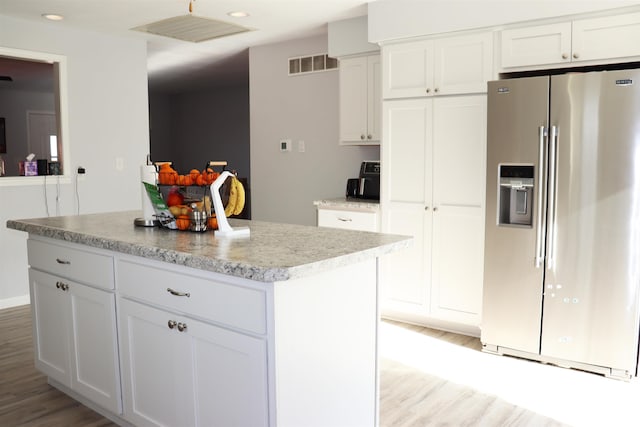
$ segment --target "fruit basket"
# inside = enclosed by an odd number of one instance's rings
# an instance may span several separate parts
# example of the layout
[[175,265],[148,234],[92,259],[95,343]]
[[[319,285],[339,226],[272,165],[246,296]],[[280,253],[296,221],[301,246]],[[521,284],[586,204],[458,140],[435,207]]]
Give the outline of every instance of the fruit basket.
[[[167,161],[157,165],[158,169],[158,185],[144,183],[148,194],[155,211],[155,217],[161,226],[174,230],[203,232],[209,230],[217,230],[219,221],[224,223],[223,228],[229,228],[226,218],[233,215],[240,215],[244,209],[245,201],[245,191],[243,185],[234,173],[225,170],[228,162],[218,161],[210,161],[201,174],[196,168],[191,170],[186,180],[187,175],[179,175]],[[216,166],[222,166],[223,170],[219,173],[212,168]],[[216,200],[220,202],[218,207]]]

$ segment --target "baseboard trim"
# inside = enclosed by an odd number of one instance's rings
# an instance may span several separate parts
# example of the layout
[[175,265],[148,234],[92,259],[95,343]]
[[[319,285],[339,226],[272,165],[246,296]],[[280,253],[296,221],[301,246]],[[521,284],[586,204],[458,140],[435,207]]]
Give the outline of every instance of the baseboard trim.
[[26,295],[4,299],[0,299],[0,309],[10,308],[30,304],[30,297],[28,293]]

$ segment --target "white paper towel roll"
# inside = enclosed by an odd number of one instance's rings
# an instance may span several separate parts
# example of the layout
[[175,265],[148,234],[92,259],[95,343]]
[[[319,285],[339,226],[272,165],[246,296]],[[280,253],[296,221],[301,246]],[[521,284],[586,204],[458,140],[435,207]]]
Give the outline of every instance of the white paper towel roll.
[[142,193],[142,201],[143,219],[151,221],[155,219],[155,212],[148,195],[146,190],[142,182],[146,182],[155,186],[157,182],[157,173],[154,165],[145,165],[140,166],[141,183]]

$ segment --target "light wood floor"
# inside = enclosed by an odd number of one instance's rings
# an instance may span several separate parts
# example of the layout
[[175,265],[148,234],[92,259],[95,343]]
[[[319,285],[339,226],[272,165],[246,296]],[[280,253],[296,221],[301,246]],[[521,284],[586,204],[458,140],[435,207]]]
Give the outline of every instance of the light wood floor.
[[[421,371],[384,357],[381,361],[381,427],[471,426],[562,426],[560,423],[503,401],[495,397]],[[73,427],[88,426],[99,427],[116,426],[108,420],[48,385],[44,376],[33,368],[33,348],[31,334],[31,318],[28,306],[0,310],[0,426],[12,427],[57,426]],[[385,323],[476,351],[480,349],[479,339],[391,322]]]

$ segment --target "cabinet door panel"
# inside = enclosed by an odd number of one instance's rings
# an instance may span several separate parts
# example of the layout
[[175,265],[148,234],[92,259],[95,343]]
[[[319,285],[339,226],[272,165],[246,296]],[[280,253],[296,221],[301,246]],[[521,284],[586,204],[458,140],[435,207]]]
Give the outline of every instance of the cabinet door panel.
[[431,270],[431,212],[425,213],[424,207],[420,204],[411,204],[393,203],[387,207],[384,217],[384,230],[389,233],[414,236],[413,246],[405,250],[386,255],[381,258],[382,287],[381,287],[383,311],[388,310],[424,314],[428,313],[429,303],[429,289]]
[[628,13],[628,14],[590,19],[578,20],[573,22],[572,44],[573,54],[578,57],[573,60],[583,61],[640,56],[640,47],[637,46],[640,39],[640,13]]
[[473,325],[479,325],[482,300],[483,259],[484,248],[484,212],[480,209],[461,207],[449,207],[440,209],[434,214],[433,227],[433,264],[431,302],[431,314],[435,317],[449,321]]
[[367,104],[367,97],[368,85],[367,80],[368,66],[366,57],[358,57],[356,58],[344,59],[340,61],[339,73],[340,89],[340,140],[350,142],[361,142],[366,141],[367,133],[367,117],[368,113]]
[[571,59],[571,23],[553,24],[506,30],[502,31],[501,35],[502,47],[501,64],[503,68],[560,63],[565,62],[569,63]]
[[433,87],[433,41],[419,41],[394,45],[384,46],[382,50],[383,58],[383,77],[382,94],[385,99],[396,98],[426,96],[428,88],[432,93]]
[[381,83],[382,75],[382,67],[381,60],[379,55],[368,56],[368,77],[367,81],[368,85],[368,92],[369,98],[367,103],[368,107],[368,131],[371,136],[371,141],[380,141],[381,134],[380,131],[382,116],[382,87]]
[[121,414],[120,377],[119,361],[117,351],[115,296],[113,294],[84,286],[71,284],[70,289],[73,332],[73,359],[74,367],[72,381],[72,388],[99,405],[116,413]]
[[188,332],[192,340],[195,379],[196,409],[196,424],[201,427],[214,426],[268,426],[268,405],[266,341],[247,336],[195,321],[190,321]]
[[492,49],[493,37],[491,33],[468,36],[446,38],[437,41],[435,51],[435,65],[434,79],[435,93],[440,95],[463,93],[485,93],[487,89],[486,81],[491,80],[493,63]]
[[35,366],[46,375],[69,387],[71,383],[70,338],[69,319],[69,298],[67,292],[55,287],[60,280],[52,275],[31,269],[29,273],[32,303],[32,310],[34,326]]
[[386,101],[383,110],[385,127],[384,131],[386,144],[382,148],[384,170],[381,195],[384,199],[390,202],[421,203],[424,207],[431,204],[431,169],[424,165],[430,165],[432,160],[431,142],[432,138],[431,122],[432,118],[432,100],[427,100]]
[[182,321],[174,315],[126,300],[120,300],[120,328],[123,375],[124,418],[136,425],[143,426],[195,426],[194,409],[193,374],[188,335],[167,327],[169,320]]
[[435,160],[433,166],[433,185],[434,206],[440,208],[444,206],[464,206],[476,208],[483,208],[485,203],[486,139],[486,95],[471,96],[450,98],[439,98],[434,101],[434,131],[433,156]]

